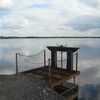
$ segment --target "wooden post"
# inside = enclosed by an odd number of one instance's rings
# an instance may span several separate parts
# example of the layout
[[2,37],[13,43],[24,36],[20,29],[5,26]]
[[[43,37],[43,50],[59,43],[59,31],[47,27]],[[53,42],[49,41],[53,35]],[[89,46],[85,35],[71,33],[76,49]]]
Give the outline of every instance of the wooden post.
[[75,77],[73,77],[73,83],[75,86]]
[[67,51],[66,53],[66,70],[67,68]]
[[73,70],[73,52],[67,52],[67,69],[69,70]]
[[78,53],[76,53],[76,70],[77,72],[78,62]]
[[16,53],[16,74],[18,74],[18,53]]
[[63,52],[61,50],[61,68],[63,68]]
[[49,84],[51,87],[51,68],[50,63],[50,59],[48,59],[49,71]]
[[46,65],[46,51],[44,49],[44,68]]
[[55,68],[56,66],[57,68],[57,51],[52,50],[51,53],[51,67]]

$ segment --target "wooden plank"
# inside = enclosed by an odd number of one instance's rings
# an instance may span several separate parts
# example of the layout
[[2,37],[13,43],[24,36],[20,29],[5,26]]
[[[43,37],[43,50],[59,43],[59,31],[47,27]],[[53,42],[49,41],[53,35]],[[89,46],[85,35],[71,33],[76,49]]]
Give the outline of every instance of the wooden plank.
[[46,67],[38,67],[40,68],[31,69],[26,71],[20,72],[23,73],[27,73],[37,71],[42,70]]
[[[79,75],[80,73],[81,72],[72,70],[70,71],[65,69],[57,68],[52,68],[51,71],[52,69],[51,74],[51,85],[50,83],[51,88],[57,85],[59,85],[70,79]],[[42,67],[34,69],[27,71],[23,72],[26,73],[33,73],[41,75],[47,78],[48,80],[49,78],[49,70],[47,65],[46,67]]]
[[55,51],[61,51],[70,52],[74,52],[78,50],[80,48],[74,47],[70,47],[58,46],[47,46],[48,49],[52,51],[54,50]]
[[65,76],[69,75],[70,73],[66,71],[66,73],[62,71],[52,70],[52,74],[53,73]]
[[50,85],[52,86],[50,87],[53,87],[57,85],[59,85],[70,79],[79,75],[81,73],[79,72],[74,73],[76,74],[72,74],[58,81],[56,81]]

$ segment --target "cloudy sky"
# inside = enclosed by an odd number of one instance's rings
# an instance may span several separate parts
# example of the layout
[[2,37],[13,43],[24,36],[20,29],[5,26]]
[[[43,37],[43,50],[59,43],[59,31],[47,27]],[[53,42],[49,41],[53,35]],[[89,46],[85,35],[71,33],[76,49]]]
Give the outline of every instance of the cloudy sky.
[[100,30],[100,0],[0,0],[0,37],[1,35],[4,36],[100,36],[99,34]]

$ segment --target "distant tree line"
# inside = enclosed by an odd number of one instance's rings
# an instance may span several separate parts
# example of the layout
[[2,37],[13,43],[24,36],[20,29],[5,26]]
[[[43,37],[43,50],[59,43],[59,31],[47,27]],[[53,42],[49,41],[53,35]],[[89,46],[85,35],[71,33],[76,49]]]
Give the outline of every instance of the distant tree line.
[[78,36],[66,36],[68,37],[64,36],[49,36],[51,37],[47,36],[40,37],[38,36],[0,36],[0,39],[9,39],[22,38],[100,38],[100,36],[80,36],[82,37]]

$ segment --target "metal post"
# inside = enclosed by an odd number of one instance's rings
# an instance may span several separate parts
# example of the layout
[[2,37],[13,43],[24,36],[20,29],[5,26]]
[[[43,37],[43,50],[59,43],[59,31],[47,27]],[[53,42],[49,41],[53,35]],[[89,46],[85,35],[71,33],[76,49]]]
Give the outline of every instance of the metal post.
[[18,74],[18,53],[16,53],[16,74]]
[[49,85],[51,85],[51,68],[50,63],[50,59],[48,59],[49,71]]
[[76,70],[77,72],[78,62],[78,53],[76,53]]
[[46,51],[44,49],[44,68],[46,65]]

